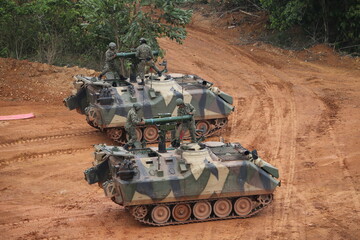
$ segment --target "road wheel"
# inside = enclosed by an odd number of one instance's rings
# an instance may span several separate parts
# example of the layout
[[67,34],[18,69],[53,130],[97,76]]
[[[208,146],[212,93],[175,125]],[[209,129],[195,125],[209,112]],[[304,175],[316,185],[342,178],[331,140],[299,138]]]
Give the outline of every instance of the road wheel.
[[193,213],[196,218],[202,220],[208,218],[210,216],[212,209],[211,204],[207,201],[199,201],[201,202],[197,202],[193,207]]
[[172,215],[175,220],[179,222],[182,222],[188,220],[191,214],[191,209],[189,205],[190,204],[177,204],[173,207],[172,211]]
[[220,199],[216,201],[213,208],[214,210],[215,215],[219,217],[228,217],[231,212],[232,208],[232,204],[230,200],[226,199]]
[[240,197],[242,198],[238,198],[234,204],[234,210],[237,215],[241,216],[245,216],[249,214],[251,212],[252,208],[252,204],[251,200],[247,197]]
[[208,133],[210,129],[210,125],[208,121],[198,121],[196,124],[196,129],[199,130],[203,130],[203,132],[196,132],[197,137],[198,136],[202,136],[202,135],[206,136]]
[[156,223],[160,224],[165,223],[169,220],[171,214],[170,211],[169,207],[165,205],[156,205],[152,210],[151,216],[153,221]]
[[151,126],[147,126],[144,130],[144,139],[149,143],[155,142],[158,138],[159,134],[158,133],[158,128],[156,126],[152,125]]
[[[138,127],[135,129],[137,137],[137,141],[141,142],[143,135],[141,128]],[[129,136],[127,133],[126,136],[127,141],[129,141]]]

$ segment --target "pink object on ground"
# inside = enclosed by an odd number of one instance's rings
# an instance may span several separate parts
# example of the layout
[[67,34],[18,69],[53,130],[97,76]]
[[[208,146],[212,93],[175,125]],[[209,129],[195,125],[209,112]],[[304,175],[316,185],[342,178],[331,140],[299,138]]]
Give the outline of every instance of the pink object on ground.
[[24,119],[33,118],[36,116],[32,113],[28,113],[30,114],[24,114],[14,115],[0,116],[0,121],[5,120],[13,120]]

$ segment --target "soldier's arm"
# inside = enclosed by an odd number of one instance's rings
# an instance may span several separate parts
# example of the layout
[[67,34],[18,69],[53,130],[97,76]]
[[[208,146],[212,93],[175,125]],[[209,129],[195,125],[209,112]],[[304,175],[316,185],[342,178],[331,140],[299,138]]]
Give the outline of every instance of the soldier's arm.
[[136,125],[137,125],[141,122],[142,122],[140,118],[138,117],[136,113],[133,113],[132,116],[132,122]]
[[191,115],[194,115],[196,110],[195,110],[194,106],[189,103],[189,110]]
[[136,49],[136,54],[135,55],[138,59],[140,55],[140,50],[138,46]]
[[107,52],[106,55],[106,61],[110,61],[114,59],[116,57],[116,53],[112,52]]
[[151,59],[154,59],[154,56],[151,48],[149,46]]

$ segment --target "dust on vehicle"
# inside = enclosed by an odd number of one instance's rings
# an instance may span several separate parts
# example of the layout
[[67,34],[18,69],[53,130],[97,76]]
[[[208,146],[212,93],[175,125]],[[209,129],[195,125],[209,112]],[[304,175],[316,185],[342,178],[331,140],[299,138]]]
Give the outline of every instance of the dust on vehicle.
[[121,147],[102,145],[95,145],[95,157],[94,166],[85,171],[85,179],[90,184],[98,183],[100,187],[104,189],[105,195],[110,198],[116,203],[124,206],[136,220],[145,224],[157,226],[173,225],[208,221],[251,217],[260,212],[272,202],[275,189],[280,185],[278,169],[259,157],[256,150],[251,152],[238,143],[207,142],[203,143],[183,143],[179,148],[160,151],[153,147],[126,151]]
[[[144,85],[139,85],[139,83],[130,81],[125,81],[118,79],[99,79],[94,77],[76,76],[74,81],[75,93],[64,100],[65,106],[71,110],[76,109],[78,113],[85,115],[87,121],[90,125],[103,131],[113,140],[122,144],[126,142],[126,132],[124,129],[127,113],[135,103],[141,104],[142,108],[139,112],[140,116],[146,118],[152,118],[162,113],[170,113],[172,117],[177,115],[176,99],[181,98],[187,103],[191,103],[195,108],[195,114],[196,128],[204,130],[205,137],[211,136],[220,130],[224,128],[228,121],[228,117],[234,109],[233,105],[233,98],[216,87],[210,82],[203,79],[195,75],[173,74],[166,74],[168,75],[156,76],[148,75]],[[154,126],[138,126],[136,130],[138,139],[140,141],[144,140],[149,143],[156,142],[158,138],[158,129]]]

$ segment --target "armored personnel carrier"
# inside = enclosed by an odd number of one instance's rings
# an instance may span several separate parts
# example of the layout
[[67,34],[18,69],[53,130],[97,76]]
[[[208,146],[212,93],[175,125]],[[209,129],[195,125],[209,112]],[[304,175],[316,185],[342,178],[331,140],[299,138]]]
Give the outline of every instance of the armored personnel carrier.
[[92,167],[84,171],[86,181],[90,184],[98,183],[100,187],[104,189],[105,195],[110,198],[116,203],[124,206],[136,220],[145,224],[156,226],[161,226],[250,217],[260,212],[272,202],[274,189],[280,185],[278,169],[261,159],[255,150],[251,152],[238,143],[207,142],[203,143],[183,143],[179,148],[162,151],[152,147],[126,151],[121,147],[114,147],[101,144],[95,146],[95,160]]
[[[77,92],[64,100],[65,106],[71,110],[76,109],[78,113],[85,115],[88,123],[93,127],[98,128],[103,131],[113,140],[120,143],[126,142],[126,134],[124,127],[126,120],[127,114],[134,103],[139,103],[143,106],[139,116],[146,118],[151,118],[162,113],[169,113],[173,116],[177,116],[176,98],[183,98],[185,102],[190,103],[194,106],[196,110],[195,117],[197,129],[203,129],[206,137],[212,135],[221,129],[226,125],[228,116],[233,110],[233,98],[220,90],[211,83],[195,75],[172,74],[168,74],[160,77],[153,77],[148,75],[144,85],[140,85],[136,82],[121,81],[117,79],[110,79],[100,80],[93,77],[75,76],[74,86]],[[149,143],[158,141],[158,131],[157,126],[140,126],[136,129],[139,141],[144,140]]]

